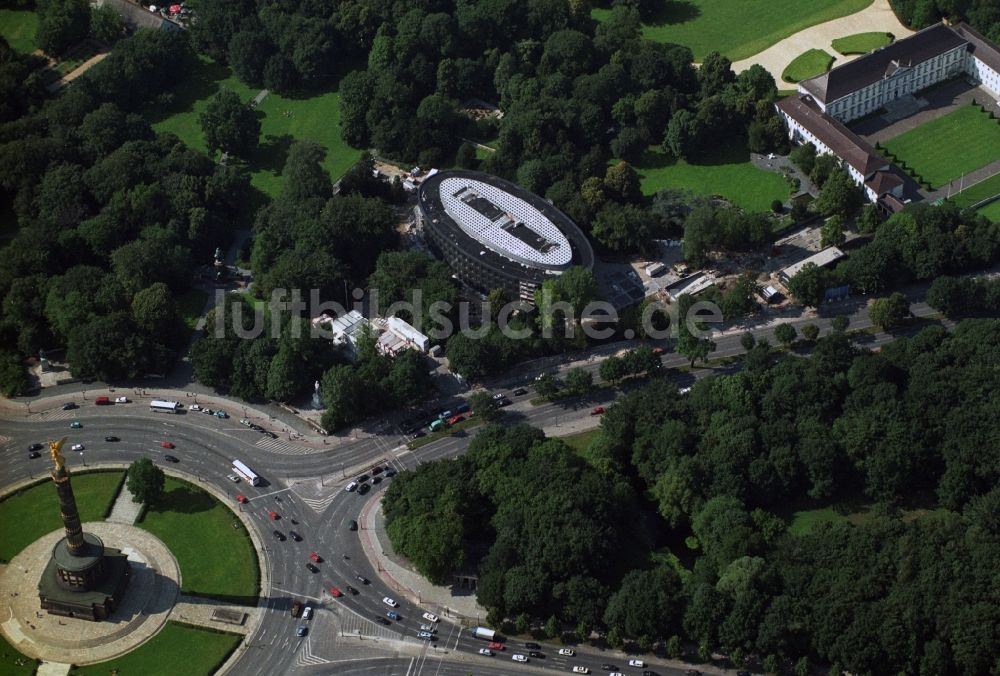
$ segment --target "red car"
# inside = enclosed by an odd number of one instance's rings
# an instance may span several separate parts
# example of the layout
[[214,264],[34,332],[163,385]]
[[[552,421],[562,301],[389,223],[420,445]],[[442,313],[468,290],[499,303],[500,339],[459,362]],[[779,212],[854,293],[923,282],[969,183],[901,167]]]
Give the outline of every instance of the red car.
[[163,448],[170,449],[174,449],[175,445],[171,442],[167,441],[161,441],[160,444]]
[[239,494],[235,497],[239,503],[246,503],[249,501],[248,500],[245,495]]
[[496,650],[501,651],[505,649],[504,644],[497,642],[490,642],[487,647],[492,650]]
[[659,355],[664,354],[665,350],[663,347],[654,347],[652,351],[653,355]]
[[451,417],[448,420],[449,425],[454,425],[464,420],[466,418],[460,414]]
[[319,563],[323,561],[323,558],[315,552],[311,552],[308,557],[314,562]]
[[337,598],[339,598],[342,596],[342,592],[336,587],[332,587],[329,589],[329,593],[333,596]]
[[591,414],[592,415],[599,415],[604,413],[606,409],[602,406],[597,406],[592,409]]
[[274,511],[270,511],[269,510],[268,515],[271,520],[277,520],[279,517],[278,513]]

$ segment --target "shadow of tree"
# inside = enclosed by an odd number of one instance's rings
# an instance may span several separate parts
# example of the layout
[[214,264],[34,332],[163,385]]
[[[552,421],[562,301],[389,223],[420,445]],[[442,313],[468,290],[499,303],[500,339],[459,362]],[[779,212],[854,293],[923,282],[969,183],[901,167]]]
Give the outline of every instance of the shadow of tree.
[[289,134],[277,135],[266,135],[263,142],[259,146],[250,159],[250,164],[260,171],[266,171],[275,176],[279,176],[284,167],[290,147],[295,139]]
[[203,491],[185,486],[180,486],[165,492],[161,499],[150,511],[163,512],[195,513],[208,511],[212,509],[215,503],[212,497]]
[[151,125],[170,117],[175,114],[191,110],[197,102],[214,94],[221,89],[220,83],[230,77],[231,73],[227,66],[208,60],[198,59],[179,85],[172,92],[172,101],[167,105],[152,106],[147,112],[148,119]]
[[699,17],[702,13],[700,8],[689,0],[664,0],[656,6],[648,6],[653,3],[645,3],[641,13],[641,20],[648,25],[676,25],[691,21]]

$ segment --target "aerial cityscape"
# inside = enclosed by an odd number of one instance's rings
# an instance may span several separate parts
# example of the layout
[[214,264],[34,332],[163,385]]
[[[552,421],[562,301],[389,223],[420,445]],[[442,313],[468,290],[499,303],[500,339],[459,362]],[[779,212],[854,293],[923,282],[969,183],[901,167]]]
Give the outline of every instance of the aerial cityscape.
[[288,676],[758,675],[807,676],[1000,676],[1000,37],[997,0],[192,0],[157,5],[128,0],[0,0],[0,676]]

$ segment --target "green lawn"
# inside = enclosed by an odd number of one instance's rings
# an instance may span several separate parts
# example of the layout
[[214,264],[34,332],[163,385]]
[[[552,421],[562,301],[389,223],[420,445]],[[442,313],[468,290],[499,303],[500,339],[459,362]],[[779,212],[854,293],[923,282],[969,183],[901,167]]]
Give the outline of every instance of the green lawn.
[[23,54],[32,53],[36,49],[34,38],[37,26],[37,14],[33,11],[28,11],[5,9],[0,9],[0,33],[7,41],[13,49]]
[[[657,42],[682,44],[692,48],[696,61],[700,61],[709,53],[717,50],[735,61],[749,57],[807,27],[858,12],[871,4],[874,0],[663,0],[660,14],[644,23],[643,33],[646,38]],[[592,17],[600,22],[610,14],[609,9],[592,9]]]
[[961,207],[968,207],[979,202],[984,199],[1000,194],[1000,173],[977,183],[967,187],[959,193],[952,195],[951,200]]
[[600,429],[595,429],[557,438],[564,442],[580,454],[585,453],[593,440],[599,433]]
[[[856,504],[850,501],[838,509],[834,506],[811,509],[804,509],[790,512],[790,519],[789,532],[794,535],[807,535],[823,523],[850,523],[854,525],[862,525],[872,517],[870,504]],[[912,505],[900,511],[902,520],[907,522],[923,518],[939,518],[950,513],[944,508],[923,507]]]
[[177,304],[184,322],[188,329],[194,329],[198,320],[201,316],[209,293],[200,289],[191,289],[185,294],[177,298]]
[[131,652],[118,658],[84,667],[73,668],[69,673],[75,676],[106,676],[110,673],[122,676],[174,676],[178,674],[206,675],[215,672],[222,663],[240,644],[242,637],[236,634],[207,630],[169,621],[154,637]]
[[978,213],[984,216],[994,222],[1000,223],[1000,199],[978,210]]
[[786,82],[795,83],[812,78],[829,70],[836,58],[821,49],[811,49],[801,54],[791,61],[782,73],[782,79]]
[[[296,140],[314,141],[328,150],[324,165],[335,181],[360,157],[360,151],[350,147],[341,139],[339,123],[340,118],[339,95],[336,91],[329,91],[306,98],[289,98],[270,93],[257,108],[261,121],[260,148],[248,159],[254,186],[272,197],[279,192],[282,184],[281,172],[291,143]],[[207,150],[197,117],[213,95],[224,87],[232,90],[248,101],[255,97],[259,90],[240,83],[228,68],[202,57],[198,65],[175,90],[175,101],[166,108],[149,108],[147,114],[157,131],[169,131],[176,134],[189,145],[203,151]]]
[[964,173],[980,168],[1000,157],[1000,124],[974,105],[965,105],[951,113],[922,125],[884,143],[884,147],[899,160],[906,163],[908,169],[919,175],[936,188],[958,178]]
[[749,161],[749,152],[743,145],[727,144],[720,146],[716,152],[691,161],[669,159],[660,152],[652,149],[645,152],[635,167],[641,178],[641,189],[644,194],[652,194],[663,188],[686,189],[702,195],[721,195],[740,207],[752,211],[767,211],[772,200],[777,199],[784,201],[789,196],[789,185],[780,174],[755,168]]
[[887,46],[894,41],[894,37],[891,33],[881,32],[865,32],[839,38],[832,41],[833,48],[842,55],[865,54],[881,47]]
[[165,496],[162,504],[148,510],[139,526],[159,537],[171,551],[177,560],[181,571],[183,593],[224,598],[255,604],[259,585],[257,561],[248,534],[231,510],[206,492],[187,482],[168,477],[165,486]]
[[[51,480],[46,480],[41,483],[24,490],[18,495],[13,495],[0,502],[0,561],[7,562],[28,545],[48,533],[62,528],[62,524],[56,490]],[[72,473],[72,484],[82,522],[102,520],[116,494],[123,472],[119,471],[106,472]],[[30,461],[36,464],[36,476],[42,476],[51,466],[51,461],[44,454],[42,458]],[[67,459],[76,468],[79,463],[79,453],[67,452]]]
[[0,674],[7,676],[30,676],[35,673],[38,663],[36,660],[26,657],[10,645],[3,636],[0,636]]

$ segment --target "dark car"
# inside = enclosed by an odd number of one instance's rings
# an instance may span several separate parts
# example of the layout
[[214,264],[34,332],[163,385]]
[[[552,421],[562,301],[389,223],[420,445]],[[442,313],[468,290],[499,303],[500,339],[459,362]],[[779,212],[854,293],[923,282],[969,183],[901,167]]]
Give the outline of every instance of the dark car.
[[357,492],[360,495],[365,495],[370,490],[371,486],[367,482],[359,485]]
[[368,481],[369,477],[366,473],[356,478],[356,480],[359,484]]
[[388,625],[387,626],[391,624],[389,620],[385,618],[380,616],[377,616],[373,619],[380,624],[384,625]]
[[358,525],[356,521],[351,519],[348,523],[348,527],[350,531],[357,531],[358,529]]
[[42,450],[44,448],[43,444],[39,443],[32,443],[28,448],[28,452],[38,451]]
[[379,466],[372,468],[371,473],[373,475],[377,475],[382,473],[384,469],[383,467]]
[[535,650],[531,650],[530,652],[529,650],[529,656],[535,658],[541,659],[545,657],[545,655],[544,654],[540,652]]
[[34,450],[29,452],[29,459],[32,459],[40,457],[40,455],[39,451]]
[[115,436],[112,436],[108,435],[110,436],[105,436],[105,441],[108,442],[116,442],[120,441],[119,437]]
[[347,585],[347,589],[351,594],[356,595],[360,592],[355,588],[353,586]]
[[520,387],[513,390],[512,394],[516,396],[522,396],[526,394],[527,394],[527,389],[523,388],[524,387]]
[[386,477],[392,477],[396,475],[396,470],[390,467],[386,469],[384,475]]
[[295,531],[289,531],[289,535],[293,541],[299,542],[302,541],[302,537]]
[[165,455],[164,458],[167,461],[173,463],[178,463],[179,459],[174,456],[170,455]]
[[616,666],[612,664],[610,664],[604,663],[606,664],[602,664],[602,670],[612,671],[616,671],[618,670]]
[[264,431],[264,434],[271,438],[272,439],[276,439],[277,435],[274,433],[270,431]]
[[277,530],[273,530],[275,531],[272,531],[274,536],[277,541],[283,542],[287,539],[285,535],[281,532]]
[[370,581],[365,577],[359,574],[355,577],[363,584],[366,585],[370,584]]
[[[649,670],[643,670],[643,676],[659,676],[656,672]],[[750,673],[745,671],[737,672],[737,676],[750,676]]]
[[382,481],[382,477],[380,476],[373,476],[371,480],[372,484],[374,485],[378,484]]
[[540,645],[534,642],[525,642],[524,646],[527,648],[532,649],[540,649],[541,647]]
[[319,572],[319,568],[314,565],[315,564],[310,563],[306,563],[305,566],[310,572],[314,573],[314,574]]
[[68,402],[62,406],[62,410],[72,410],[78,408],[77,404],[73,402]]

